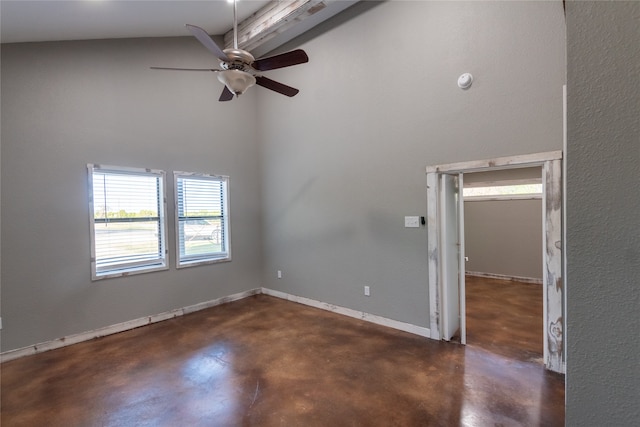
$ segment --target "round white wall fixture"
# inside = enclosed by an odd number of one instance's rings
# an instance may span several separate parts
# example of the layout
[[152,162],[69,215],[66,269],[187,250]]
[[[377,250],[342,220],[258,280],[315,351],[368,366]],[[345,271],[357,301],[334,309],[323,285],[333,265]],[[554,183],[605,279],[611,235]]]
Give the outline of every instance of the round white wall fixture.
[[473,80],[473,76],[469,73],[463,73],[458,79],[457,83],[460,88],[464,90],[465,90],[471,87]]

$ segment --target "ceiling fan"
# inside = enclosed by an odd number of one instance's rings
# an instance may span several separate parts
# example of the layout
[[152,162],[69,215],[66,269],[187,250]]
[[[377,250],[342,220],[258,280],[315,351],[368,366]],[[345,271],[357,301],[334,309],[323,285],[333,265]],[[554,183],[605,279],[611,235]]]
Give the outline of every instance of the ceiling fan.
[[222,50],[204,29],[194,25],[186,24],[186,28],[212,53],[220,60],[220,69],[154,67],[150,69],[163,70],[194,71],[207,71],[217,73],[218,80],[225,85],[218,101],[228,101],[242,94],[251,86],[258,85],[290,97],[296,96],[299,90],[263,76],[260,72],[306,63],[309,59],[306,53],[300,49],[269,57],[261,58],[256,60],[250,52],[238,48],[237,31],[237,9],[236,0],[234,0],[234,20],[233,24],[234,38],[234,47]]

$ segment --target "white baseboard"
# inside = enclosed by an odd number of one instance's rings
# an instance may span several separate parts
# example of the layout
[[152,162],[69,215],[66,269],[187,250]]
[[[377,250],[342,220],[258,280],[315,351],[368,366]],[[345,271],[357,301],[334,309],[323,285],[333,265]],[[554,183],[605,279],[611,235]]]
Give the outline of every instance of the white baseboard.
[[37,344],[0,353],[0,363],[26,356],[35,354],[63,347],[92,339],[117,333],[195,312],[201,310],[241,299],[261,293],[261,288],[254,289],[177,309],[120,323],[90,331],[79,333]]
[[251,290],[173,310],[124,322],[117,324],[48,341],[0,353],[0,363],[26,356],[32,355],[93,339],[125,331],[191,313],[258,294],[264,294],[343,315],[425,337],[431,338],[431,330],[427,328],[335,305],[266,288],[257,288]]
[[372,314],[351,309],[307,298],[294,295],[279,291],[273,290],[266,288],[262,288],[262,293],[268,295],[332,312],[350,317],[359,319],[376,324],[407,332],[424,337],[431,338],[431,332],[429,328],[419,326],[395,320]]
[[506,275],[491,273],[478,272],[470,271],[465,271],[466,275],[478,277],[493,278],[495,279],[506,280],[522,282],[526,283],[543,284],[543,279],[539,278],[535,278],[516,276]]

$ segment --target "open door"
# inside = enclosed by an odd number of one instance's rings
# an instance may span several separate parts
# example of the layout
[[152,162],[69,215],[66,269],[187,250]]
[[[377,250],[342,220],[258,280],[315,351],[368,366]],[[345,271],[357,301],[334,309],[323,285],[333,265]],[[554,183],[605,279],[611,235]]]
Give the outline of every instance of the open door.
[[465,280],[466,274],[466,253],[465,246],[464,223],[464,208],[463,187],[464,189],[463,173],[458,174],[458,226],[459,246],[458,269],[459,275],[458,279],[459,295],[460,317],[460,336],[461,344],[466,345],[466,284]]
[[426,167],[427,177],[427,213],[429,281],[430,338],[450,340],[459,326],[462,344],[466,342],[465,320],[464,291],[464,234],[460,228],[464,226],[463,200],[458,195],[458,188],[462,188],[462,175],[466,173],[511,168],[543,166],[543,255],[544,271],[543,275],[544,309],[544,360],[546,368],[556,372],[564,372],[564,304],[562,266],[562,151],[548,152],[430,166]]
[[464,206],[461,192],[462,184],[462,174],[440,174],[440,207],[439,211],[440,231],[440,243],[442,250],[441,264],[440,268],[442,280],[442,339],[449,341],[460,330],[461,343],[466,344],[464,289],[464,274],[465,270],[464,261]]

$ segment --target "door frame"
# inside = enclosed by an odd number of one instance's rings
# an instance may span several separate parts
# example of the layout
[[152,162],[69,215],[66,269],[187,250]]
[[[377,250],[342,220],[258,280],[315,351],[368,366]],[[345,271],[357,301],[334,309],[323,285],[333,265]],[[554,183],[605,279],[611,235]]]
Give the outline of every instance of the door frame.
[[[440,340],[442,336],[441,325],[442,311],[441,296],[443,291],[448,284],[443,281],[440,262],[443,249],[440,242],[441,231],[439,225],[439,217],[447,214],[445,207],[441,205],[439,183],[441,174],[457,174],[503,169],[524,168],[542,166],[543,195],[542,200],[543,242],[543,357],[546,368],[556,372],[564,373],[564,321],[563,314],[564,296],[562,242],[562,151],[548,152],[430,166],[426,167],[427,181],[427,212],[430,321],[431,338]],[[463,232],[464,226],[459,224]]]
[[[441,313],[440,339],[448,341],[455,333],[457,329],[460,333],[460,344],[466,344],[465,307],[465,296],[464,231],[464,206],[462,194],[463,181],[463,174],[453,173],[455,174],[439,174],[439,203],[447,211],[449,215],[439,215],[439,242],[443,250],[439,259],[439,270],[442,283],[451,283],[452,285],[442,289],[440,303],[442,308]],[[458,286],[453,286],[454,281]]]

